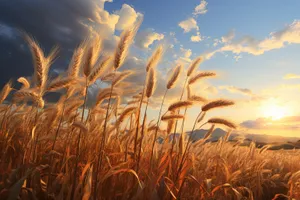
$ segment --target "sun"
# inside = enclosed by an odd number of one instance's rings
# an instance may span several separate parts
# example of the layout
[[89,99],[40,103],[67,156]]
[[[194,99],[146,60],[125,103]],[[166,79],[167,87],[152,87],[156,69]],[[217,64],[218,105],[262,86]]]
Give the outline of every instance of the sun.
[[287,108],[283,106],[279,105],[274,102],[268,102],[267,104],[263,106],[263,113],[264,117],[269,118],[271,118],[273,120],[279,120],[284,117],[288,115],[289,113]]

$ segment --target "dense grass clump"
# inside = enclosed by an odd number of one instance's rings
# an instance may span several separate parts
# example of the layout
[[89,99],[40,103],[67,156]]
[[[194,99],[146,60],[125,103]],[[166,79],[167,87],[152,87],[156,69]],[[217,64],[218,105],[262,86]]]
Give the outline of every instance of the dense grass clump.
[[[164,51],[163,46],[158,46],[145,67],[146,79],[142,90],[133,95],[129,101],[123,102],[129,96],[122,82],[134,72],[130,71],[120,71],[137,30],[138,25],[124,31],[113,55],[103,53],[101,40],[98,36],[86,41],[75,50],[67,72],[51,81],[48,77],[48,71],[58,52],[56,47],[48,56],[44,53],[39,45],[31,37],[25,36],[32,54],[34,70],[34,75],[30,78],[21,77],[17,80],[22,84],[21,89],[14,91],[11,81],[5,85],[0,94],[0,151],[0,199],[151,199],[280,199],[299,198],[300,159],[295,151],[269,151],[267,146],[256,150],[254,142],[248,147],[239,146],[242,141],[238,139],[235,144],[227,142],[231,130],[238,127],[228,119],[220,118],[207,119],[206,114],[212,110],[233,105],[234,101],[223,99],[209,100],[199,96],[191,90],[190,86],[205,78],[215,77],[215,72],[204,72],[196,70],[202,61],[201,57],[196,58],[187,70],[181,92],[177,101],[165,106],[169,90],[173,89],[178,82],[179,75],[183,73],[182,66],[177,64],[166,84],[157,119],[148,123],[147,114],[156,85],[156,66],[160,61]],[[88,88],[98,80],[105,82],[106,88],[101,88],[93,106],[87,107]],[[184,133],[186,113],[192,107],[198,107],[201,111],[193,122],[193,128],[189,134]],[[213,133],[215,127],[220,125],[228,128],[228,133],[215,144],[207,141]],[[211,125],[204,138],[196,142],[192,140],[195,130],[204,125]],[[45,94],[59,90],[63,92],[58,102],[54,103],[45,102]],[[10,94],[14,97],[10,101],[5,101]],[[158,142],[158,138],[163,138],[162,142]]]

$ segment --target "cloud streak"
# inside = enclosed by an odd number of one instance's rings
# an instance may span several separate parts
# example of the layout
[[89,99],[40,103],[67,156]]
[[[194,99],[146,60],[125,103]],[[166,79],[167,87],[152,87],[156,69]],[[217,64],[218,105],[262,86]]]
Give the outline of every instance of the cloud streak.
[[137,35],[135,39],[135,43],[138,47],[146,49],[147,48],[152,45],[155,41],[159,41],[163,39],[164,39],[164,34],[161,34],[156,32],[152,29],[146,29],[146,30],[139,33]]
[[207,11],[207,7],[208,3],[204,0],[201,0],[200,4],[195,7],[194,12],[193,14],[196,15],[202,14],[206,14],[208,10]]
[[193,30],[195,30],[199,31],[199,26],[198,28],[197,21],[193,18],[192,17],[187,19],[183,21],[182,21],[178,24],[180,28],[181,27],[184,31],[184,33],[187,33]]
[[207,54],[208,59],[215,54],[219,52],[231,52],[236,54],[245,53],[256,55],[261,55],[269,51],[282,48],[290,44],[300,44],[300,20],[295,20],[294,22],[287,26],[283,29],[279,31],[270,33],[268,37],[262,40],[258,40],[254,38],[249,36],[245,36],[238,40],[232,41],[234,37],[233,33],[223,37],[221,41],[226,42],[224,46],[218,49]]
[[255,120],[248,120],[241,123],[240,125],[245,128],[250,129],[287,129],[291,130],[300,129],[300,116],[287,116],[289,117],[285,117],[279,120],[273,120],[269,118],[259,118]]
[[300,75],[294,74],[289,73],[291,74],[287,74],[282,78],[285,79],[299,79],[300,77]]

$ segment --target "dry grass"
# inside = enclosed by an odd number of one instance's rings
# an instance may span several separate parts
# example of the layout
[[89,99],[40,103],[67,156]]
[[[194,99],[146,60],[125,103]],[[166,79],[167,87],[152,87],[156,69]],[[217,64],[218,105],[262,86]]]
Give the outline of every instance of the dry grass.
[[[192,92],[189,85],[215,75],[215,73],[197,71],[197,67],[202,61],[201,57],[194,60],[189,68],[177,102],[167,106],[166,113],[161,115],[167,92],[174,87],[181,72],[181,66],[177,65],[170,78],[161,105],[157,120],[147,124],[147,109],[150,105],[149,100],[155,91],[155,67],[161,59],[164,47],[159,46],[150,58],[145,68],[147,75],[143,89],[132,96],[127,103],[121,101],[126,93],[122,88],[123,80],[132,74],[132,71],[118,72],[125,60],[138,25],[123,32],[114,56],[101,56],[101,38],[97,37],[91,42],[86,42],[76,50],[66,75],[54,80],[48,81],[48,70],[56,54],[56,49],[47,57],[37,43],[27,35],[26,37],[33,55],[33,64],[35,71],[31,82],[23,76],[17,80],[24,86],[13,94],[13,99],[8,105],[3,102],[13,90],[10,81],[0,92],[0,119],[1,123],[0,142],[0,199],[154,199],[273,199],[300,199],[299,185],[300,171],[298,151],[269,151],[267,146],[258,150],[253,142],[249,147],[238,146],[243,141],[237,140],[235,144],[228,142],[230,131],[216,143],[206,142],[212,136],[216,124],[236,128],[235,124],[223,118],[212,118],[205,122],[213,125],[202,139],[194,143],[189,135],[183,133],[187,108],[196,107],[203,109],[194,121],[193,135],[196,128],[202,125],[206,115],[210,110],[233,105],[233,100],[208,100]],[[86,107],[88,87],[97,80],[105,81],[111,86],[100,89],[94,106]],[[45,102],[43,98],[44,94],[59,90],[65,91],[58,102],[54,103]],[[188,98],[184,99],[184,93],[189,93]],[[163,138],[162,142],[156,141],[158,137]],[[182,126],[177,128],[178,122],[182,122]],[[179,131],[180,138],[174,138]]]

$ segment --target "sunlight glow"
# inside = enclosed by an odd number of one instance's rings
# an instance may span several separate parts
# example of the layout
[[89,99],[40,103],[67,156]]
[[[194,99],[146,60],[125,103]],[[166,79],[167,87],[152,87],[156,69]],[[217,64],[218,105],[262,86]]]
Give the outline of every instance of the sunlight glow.
[[282,106],[277,104],[276,102],[271,101],[269,102],[262,107],[264,117],[269,118],[271,118],[273,120],[279,120],[284,117],[290,114],[287,108],[287,107]]

